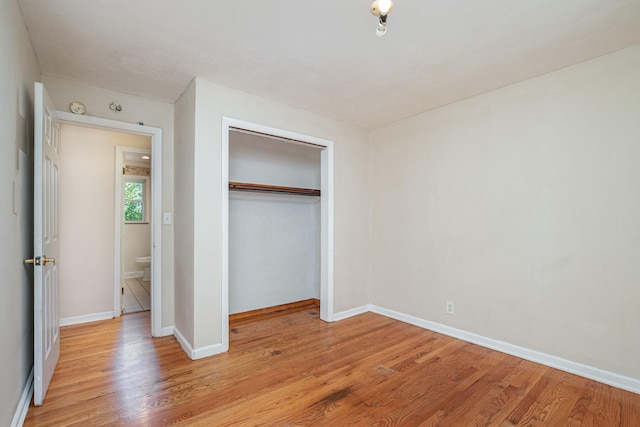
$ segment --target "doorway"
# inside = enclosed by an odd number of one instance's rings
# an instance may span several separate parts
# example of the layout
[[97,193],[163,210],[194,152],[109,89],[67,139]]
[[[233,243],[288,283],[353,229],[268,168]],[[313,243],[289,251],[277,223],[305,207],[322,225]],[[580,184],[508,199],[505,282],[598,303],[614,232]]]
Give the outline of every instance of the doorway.
[[222,181],[223,185],[221,205],[222,231],[222,306],[221,333],[224,347],[228,349],[229,341],[229,191],[229,142],[231,132],[241,132],[273,139],[283,144],[300,144],[306,146],[312,146],[320,150],[320,246],[319,267],[320,287],[320,319],[329,322],[333,321],[333,274],[334,264],[333,260],[334,222],[333,212],[334,196],[334,165],[333,142],[328,140],[234,119],[223,117],[222,130]]
[[114,175],[116,193],[115,222],[116,236],[120,235],[120,242],[115,244],[120,246],[120,271],[116,271],[116,278],[120,278],[122,291],[120,297],[121,314],[126,314],[150,310],[151,288],[151,221],[150,208],[152,203],[150,190],[153,180],[151,172],[151,153],[149,140],[149,149],[130,147],[116,147],[116,158]]
[[[161,211],[162,177],[162,136],[161,129],[92,117],[74,115],[70,113],[58,112],[64,126],[82,127],[89,136],[93,132],[110,132],[116,135],[127,135],[141,138],[150,143],[151,160],[150,173],[154,178],[149,187],[149,220],[151,227],[147,253],[152,259],[150,271],[150,291],[151,331],[153,336],[162,336],[161,315],[162,300],[161,255],[161,232],[162,216]],[[85,240],[72,249],[78,254],[84,253],[90,257],[103,257],[102,269],[109,263],[109,275],[111,284],[106,290],[111,296],[109,306],[105,310],[104,306],[84,307],[85,314],[65,319],[61,315],[61,325],[118,317],[121,313],[123,264],[122,251],[120,244],[122,229],[118,226],[119,222],[115,220],[121,213],[115,199],[120,190],[115,186],[113,176],[117,157],[115,151],[115,147],[111,147],[109,155],[105,155],[103,159],[105,163],[110,163],[110,182],[108,186],[90,187],[93,192],[107,192],[111,195],[109,205],[100,206],[100,212],[109,211],[111,220],[100,223],[99,227],[104,235],[109,231],[111,238],[110,246],[112,249],[109,255],[95,253],[96,245],[91,240],[91,229],[85,229]],[[73,273],[90,283],[97,278],[104,278],[104,272],[94,271],[82,262],[76,262],[73,268],[79,269]],[[76,286],[71,292],[78,292],[78,301],[83,297],[82,293],[87,293],[88,289]],[[83,156],[91,156],[91,142],[89,137],[86,142],[87,151]],[[63,132],[61,145],[65,145],[65,136]],[[81,209],[81,195],[78,196],[78,204]],[[80,223],[73,226],[79,227]]]
[[314,145],[290,143],[271,137],[233,130],[230,134],[229,155],[229,313],[232,319],[250,316],[256,310],[283,309],[304,303],[317,305],[320,299],[320,205],[321,193],[320,148]]

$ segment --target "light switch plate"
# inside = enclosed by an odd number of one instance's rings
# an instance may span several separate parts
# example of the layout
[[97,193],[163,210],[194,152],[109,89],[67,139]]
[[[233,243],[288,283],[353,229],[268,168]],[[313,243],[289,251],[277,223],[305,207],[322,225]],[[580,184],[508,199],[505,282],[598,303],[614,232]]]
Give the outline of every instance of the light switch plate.
[[163,223],[164,225],[168,225],[172,224],[172,216],[171,212],[165,212],[163,215]]

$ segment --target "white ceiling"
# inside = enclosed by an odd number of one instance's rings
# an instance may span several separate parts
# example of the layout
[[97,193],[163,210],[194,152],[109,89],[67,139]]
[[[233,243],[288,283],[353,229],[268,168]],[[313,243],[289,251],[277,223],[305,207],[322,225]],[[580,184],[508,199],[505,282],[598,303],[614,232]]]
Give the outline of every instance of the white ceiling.
[[177,99],[194,76],[369,128],[373,128],[430,109],[640,43],[640,0],[397,0],[388,20],[388,34],[381,38],[375,36],[376,19],[369,11],[369,0],[275,0],[271,1],[159,0],[19,0],[42,73],[81,81],[95,86],[169,102]]

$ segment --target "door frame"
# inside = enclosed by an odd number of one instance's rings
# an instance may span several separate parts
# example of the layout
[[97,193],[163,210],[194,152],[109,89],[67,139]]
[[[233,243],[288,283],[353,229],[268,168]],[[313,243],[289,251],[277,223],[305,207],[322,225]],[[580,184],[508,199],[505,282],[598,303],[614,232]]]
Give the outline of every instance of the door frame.
[[222,340],[223,347],[229,349],[229,239],[229,132],[234,131],[244,131],[282,140],[283,143],[294,143],[315,146],[321,148],[321,248],[320,255],[321,261],[320,318],[325,321],[334,322],[334,145],[333,141],[310,136],[223,116],[222,121],[222,189],[221,193],[222,249],[222,308],[221,312]]
[[[118,289],[114,293],[114,317],[118,317],[122,314],[123,302],[123,293],[121,290],[124,285],[124,255],[125,221],[123,215],[124,204],[123,199],[125,177],[124,170],[125,165],[124,156],[127,153],[152,156],[152,150],[148,149],[123,146],[115,146],[115,168],[114,173],[115,191],[115,211],[114,215],[115,223],[115,228],[114,285]],[[147,190],[145,196],[150,198],[151,203],[147,206],[153,206],[153,194]],[[148,217],[151,228],[153,228],[153,218],[151,214]],[[153,177],[151,173],[151,179],[147,181],[153,186]],[[151,279],[151,288],[153,285],[153,276]],[[118,315],[115,314],[116,308]]]
[[[151,150],[152,154],[151,167],[151,173],[153,177],[151,181],[151,255],[152,259],[151,278],[151,335],[155,337],[162,336],[162,215],[162,129],[154,127],[82,115],[77,115],[62,111],[57,111],[60,121],[69,123],[82,125],[114,131],[149,136],[151,140]],[[120,303],[121,287],[120,274],[114,274],[114,316],[119,317],[121,313]],[[118,272],[121,267],[119,224],[117,220],[115,230],[114,273]]]

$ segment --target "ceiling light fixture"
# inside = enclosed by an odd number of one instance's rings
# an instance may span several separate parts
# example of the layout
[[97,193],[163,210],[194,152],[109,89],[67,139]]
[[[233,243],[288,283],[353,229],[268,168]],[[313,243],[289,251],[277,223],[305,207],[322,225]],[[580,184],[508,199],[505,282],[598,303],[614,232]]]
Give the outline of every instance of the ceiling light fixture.
[[370,5],[370,10],[373,15],[379,17],[379,21],[378,25],[376,29],[376,35],[380,37],[386,34],[387,16],[393,8],[393,1],[389,0],[376,0]]

